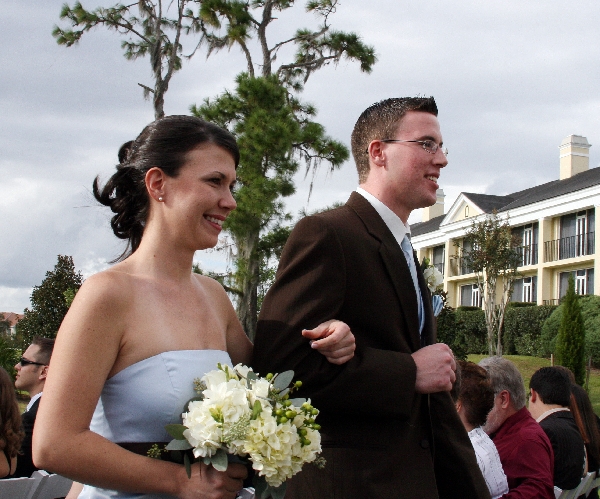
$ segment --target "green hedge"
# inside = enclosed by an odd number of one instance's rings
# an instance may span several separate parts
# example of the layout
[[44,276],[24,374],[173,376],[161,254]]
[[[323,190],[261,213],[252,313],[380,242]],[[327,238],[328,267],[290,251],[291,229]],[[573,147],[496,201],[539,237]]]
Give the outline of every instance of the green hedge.
[[[586,358],[592,357],[592,363],[596,366],[600,366],[600,296],[593,295],[579,296],[579,301],[581,305],[584,322],[586,345],[585,350],[586,354]],[[547,319],[542,329],[540,345],[541,349],[541,355],[548,357],[555,352],[556,339],[562,318],[563,305],[559,305],[556,309]]]
[[[548,317],[550,317],[556,306],[539,306],[528,303],[515,303],[506,308],[503,332],[503,354],[541,356],[549,356],[541,345],[542,327]],[[448,344],[458,358],[465,359],[468,354],[488,354],[487,335],[487,330],[484,311],[476,307],[460,307],[456,309],[444,309],[438,318],[438,341]],[[600,334],[598,334],[598,343],[600,351]]]
[[460,307],[456,310],[448,309],[444,309],[438,318],[437,329],[438,341],[448,344],[457,358],[466,360],[467,355],[472,353],[487,354],[487,331],[485,321],[485,316],[483,310],[473,307]]
[[529,356],[546,357],[545,352],[541,345],[541,339],[542,327],[547,319],[557,307],[550,305],[537,306],[530,303],[526,306],[519,302],[507,307],[505,314],[503,333],[503,353],[509,355],[525,355]]

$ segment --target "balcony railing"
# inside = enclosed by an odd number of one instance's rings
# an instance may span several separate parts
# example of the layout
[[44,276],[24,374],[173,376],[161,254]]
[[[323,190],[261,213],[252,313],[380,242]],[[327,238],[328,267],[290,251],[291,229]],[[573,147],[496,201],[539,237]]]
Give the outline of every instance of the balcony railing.
[[468,274],[472,273],[472,270],[468,264],[466,259],[462,257],[456,257],[450,259],[450,276],[455,276]]
[[595,250],[595,232],[588,232],[588,233],[572,236],[550,241],[544,242],[544,261],[548,262],[587,255],[594,254]]
[[543,304],[546,305],[558,305],[560,304],[560,300],[558,299],[546,299],[548,300],[543,300]]
[[521,246],[516,248],[521,256],[521,261],[520,266],[534,265],[538,263],[538,244],[532,244],[527,246]]

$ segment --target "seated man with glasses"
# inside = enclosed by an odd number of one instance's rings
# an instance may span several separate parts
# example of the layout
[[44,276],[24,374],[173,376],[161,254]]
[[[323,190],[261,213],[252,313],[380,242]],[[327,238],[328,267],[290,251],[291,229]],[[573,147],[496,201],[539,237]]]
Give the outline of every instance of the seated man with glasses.
[[28,392],[31,398],[26,410],[22,415],[23,427],[25,434],[20,453],[17,458],[17,467],[15,473],[12,477],[29,477],[37,469],[32,462],[32,437],[34,425],[40,400],[48,372],[48,368],[54,345],[54,340],[35,336],[31,344],[25,351],[19,361],[15,366],[17,373],[15,383],[16,389]]

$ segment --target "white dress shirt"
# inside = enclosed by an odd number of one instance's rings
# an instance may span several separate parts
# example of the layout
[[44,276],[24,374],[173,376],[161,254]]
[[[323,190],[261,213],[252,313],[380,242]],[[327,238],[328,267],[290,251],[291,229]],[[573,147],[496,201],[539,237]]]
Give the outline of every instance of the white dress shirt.
[[492,499],[496,499],[509,491],[507,479],[502,467],[498,452],[493,442],[480,426],[471,430],[468,434],[470,439],[476,456],[477,462],[490,492]]

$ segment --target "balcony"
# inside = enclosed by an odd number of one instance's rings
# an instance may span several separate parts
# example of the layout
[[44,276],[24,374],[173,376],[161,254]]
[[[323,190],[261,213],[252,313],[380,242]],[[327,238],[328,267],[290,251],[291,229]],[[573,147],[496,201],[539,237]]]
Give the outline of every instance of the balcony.
[[444,274],[444,263],[434,263],[433,265],[443,276]]
[[550,241],[544,242],[544,261],[549,262],[588,255],[594,254],[595,250],[595,232],[588,232],[588,233],[572,236]]
[[520,246],[516,248],[517,251],[521,257],[521,261],[519,265],[520,266],[534,265],[538,263],[538,244],[532,244],[527,246]]
[[473,272],[469,266],[466,259],[462,257],[452,257],[450,260],[450,277],[462,275],[469,274]]

